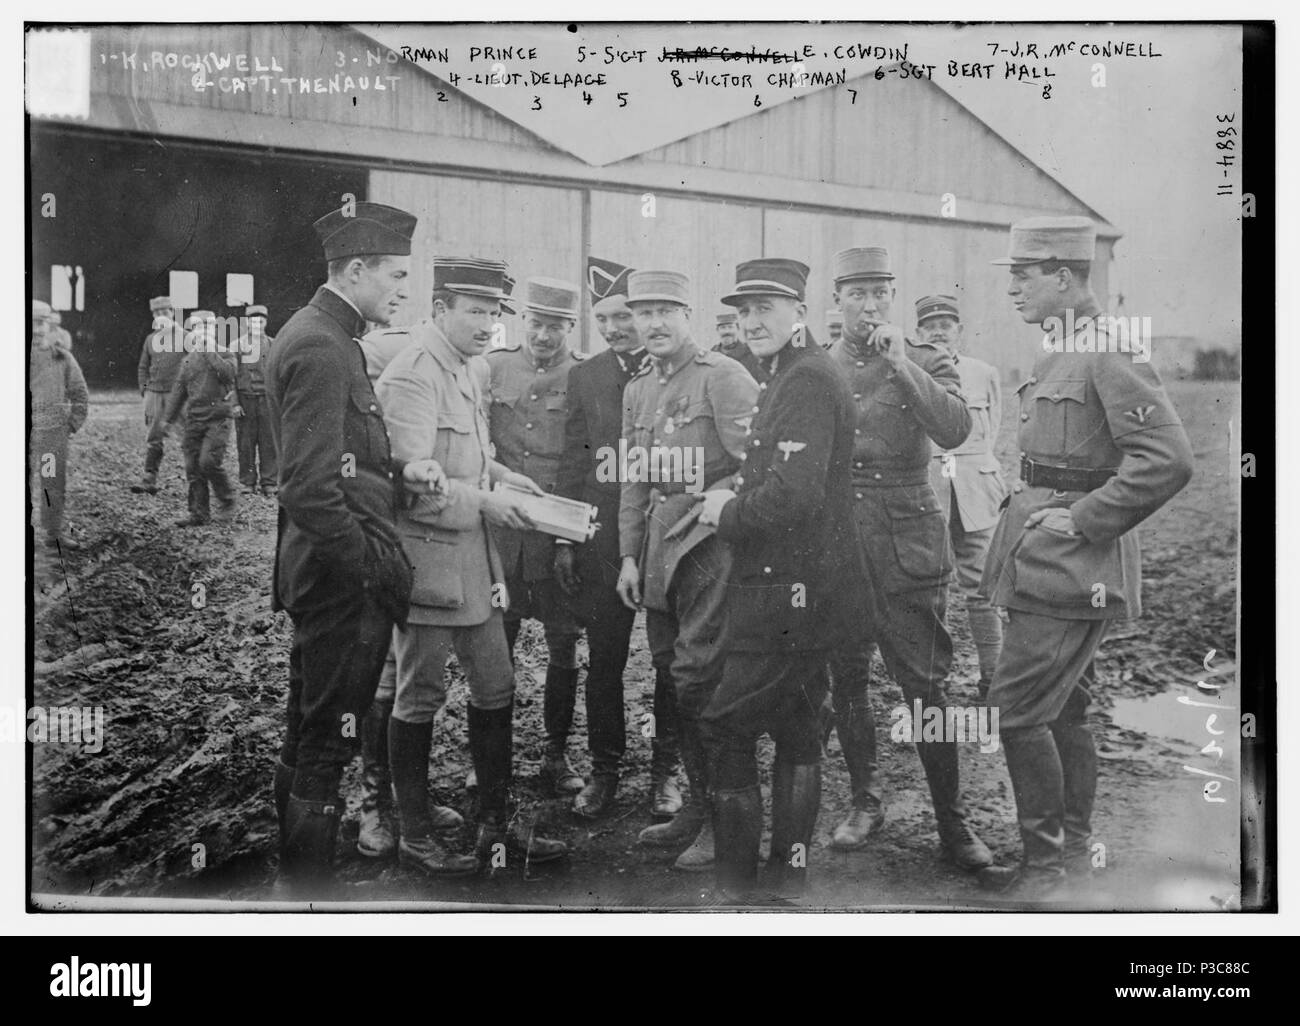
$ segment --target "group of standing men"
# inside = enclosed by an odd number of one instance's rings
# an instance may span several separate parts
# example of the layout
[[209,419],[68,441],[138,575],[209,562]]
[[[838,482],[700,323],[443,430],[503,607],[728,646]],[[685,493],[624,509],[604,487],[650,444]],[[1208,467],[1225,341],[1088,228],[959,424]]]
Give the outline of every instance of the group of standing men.
[[[543,862],[567,853],[512,807],[514,643],[523,617],[540,619],[546,636],[543,779],[590,819],[613,807],[625,746],[623,680],[635,612],[643,608],[655,677],[651,825],[640,842],[675,851],[678,868],[713,871],[726,901],[763,901],[802,893],[819,805],[824,700],[828,692],[852,784],[852,809],[833,834],[835,847],[860,848],[884,819],[867,685],[874,646],[908,698],[941,709],[953,648],[944,620],[954,549],[988,702],[999,707],[1025,851],[1018,868],[997,867],[964,811],[955,738],[918,742],[943,852],[990,887],[1050,896],[1072,870],[1085,873],[1096,771],[1081,679],[1112,616],[1135,614],[1140,573],[1131,529],[1184,485],[1191,470],[1186,437],[1153,370],[1113,353],[1045,353],[1020,391],[1021,476],[1006,505],[993,448],[1001,406],[997,372],[960,353],[960,311],[951,295],[918,300],[916,339],[891,320],[895,281],[885,249],[857,246],[832,260],[841,337],[825,350],[806,328],[806,264],[774,257],[743,262],[727,297],[747,360],[700,347],[691,335],[691,284],[684,274],[590,260],[587,285],[606,351],[586,360],[565,346],[579,312],[578,288],[553,279],[530,279],[522,297],[525,342],[488,352],[496,320],[518,302],[503,262],[435,257],[432,317],[408,328],[364,332],[367,322],[387,325],[405,300],[414,216],[367,202],[318,220],[330,279],[283,328],[266,369],[267,396],[281,461],[275,599],[294,619],[287,732],[275,778],[284,882],[297,895],[327,888],[340,811],[339,780],[351,750],[346,723],[361,722],[367,793],[359,849],[370,856],[391,853],[437,877],[473,873],[503,849]],[[1095,230],[1081,219],[1036,219],[1012,227],[1010,296],[1030,324],[1100,312],[1087,284]],[[446,700],[443,671],[454,651],[469,681],[468,738],[478,796],[478,835],[472,854],[453,851],[460,814],[429,802],[428,765],[434,718]],[[594,505],[602,529],[586,544],[562,542],[534,529],[525,495],[553,493]],[[577,690],[576,637],[586,628],[591,655],[585,690],[592,777],[581,779],[566,755]],[[697,474],[607,474],[609,452],[689,454]],[[762,816],[755,742],[773,737],[771,846],[764,881],[757,880]],[[1097,608],[1094,580],[1110,584],[1114,605]],[[679,757],[690,786],[683,802],[675,775]],[[395,795],[399,840],[385,815]],[[1005,640],[995,605],[1011,611]]]

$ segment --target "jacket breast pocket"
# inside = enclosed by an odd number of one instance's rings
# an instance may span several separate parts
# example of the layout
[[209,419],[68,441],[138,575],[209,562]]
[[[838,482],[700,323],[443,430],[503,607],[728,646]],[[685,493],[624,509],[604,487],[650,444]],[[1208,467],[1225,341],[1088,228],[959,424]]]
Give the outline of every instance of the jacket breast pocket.
[[896,387],[887,383],[876,392],[873,403],[867,407],[865,414],[859,412],[859,423],[865,432],[875,437],[892,454],[906,454],[910,452],[913,436],[919,428],[907,399]]
[[1071,534],[1051,526],[1052,518],[1050,514],[1048,519],[1025,531],[1014,553],[1015,594],[1063,610],[1105,609],[1109,618],[1127,616],[1124,569],[1118,541],[1091,543],[1080,533]]
[[894,489],[886,502],[895,557],[906,583],[910,582],[917,586],[942,583],[951,572],[952,560],[946,523],[934,494],[928,485]]
[[434,529],[419,530],[406,527],[401,530],[401,542],[413,572],[412,603],[435,608],[460,609],[464,604],[464,595],[460,551],[455,533],[438,531]]
[[433,457],[439,462],[447,476],[464,480],[474,478],[481,470],[478,456],[473,412],[439,412],[437,419],[437,435]]
[[1087,393],[1087,381],[1070,379],[1043,382],[1034,395],[1033,439],[1027,444],[1038,454],[1066,456],[1086,435],[1083,424],[1086,415]]

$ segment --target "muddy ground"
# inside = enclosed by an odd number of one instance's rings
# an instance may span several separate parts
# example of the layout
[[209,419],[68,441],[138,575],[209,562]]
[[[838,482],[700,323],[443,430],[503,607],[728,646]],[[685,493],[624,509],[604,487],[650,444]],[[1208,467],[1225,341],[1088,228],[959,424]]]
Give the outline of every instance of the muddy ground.
[[[37,554],[34,566],[34,705],[103,707],[103,748],[94,754],[66,742],[32,745],[32,887],[34,894],[264,900],[274,875],[276,831],[268,784],[281,733],[290,631],[287,616],[270,611],[269,576],[275,521],[274,500],[246,496],[232,524],[194,528],[172,526],[184,511],[185,488],[178,446],[170,442],[156,497],[131,495],[126,488],[140,473],[144,431],[136,394],[95,393],[88,423],[72,444],[68,520],[83,548],[60,559]],[[1140,621],[1118,625],[1101,650],[1096,724],[1102,758],[1095,831],[1106,865],[1081,908],[1231,908],[1238,894],[1236,736],[1231,728],[1220,740],[1225,754],[1204,754],[1206,711],[1177,701],[1180,696],[1210,702],[1194,688],[1210,648],[1225,707],[1234,706],[1238,455],[1229,428],[1240,395],[1236,383],[1171,383],[1198,457],[1193,484],[1142,528],[1146,612]],[[344,821],[339,864],[358,901],[459,902],[572,908],[700,907],[711,879],[670,871],[668,861],[634,844],[647,822],[648,741],[634,734],[616,811],[595,826],[579,821],[540,793],[533,780],[541,746],[541,683],[546,651],[535,623],[523,633],[516,718],[516,774],[520,793],[574,850],[558,868],[514,864],[483,877],[446,883],[355,855],[355,822]],[[902,696],[877,663],[876,707],[889,814],[883,830],[864,851],[841,855],[824,846],[847,801],[847,778],[835,739],[830,743],[807,908],[1000,908],[969,877],[940,861],[928,795],[913,747],[891,741],[885,728]],[[967,744],[962,753],[965,788],[975,827],[1003,862],[1019,857],[1013,801],[1002,755]],[[443,802],[464,808],[462,784],[469,763],[464,724],[465,685],[453,666],[454,681],[431,761],[431,786]],[[953,701],[973,705],[978,673],[960,602],[949,613],[958,653],[949,688]],[[629,731],[651,710],[652,675],[640,621],[626,683]],[[1008,475],[1014,475],[1014,404],[1008,406],[1000,450]],[[587,771],[581,692],[571,752],[580,771]],[[1223,776],[1222,804],[1204,800],[1205,771]],[[355,764],[344,783],[350,805],[357,803]],[[195,584],[203,585],[207,602],[195,608]]]

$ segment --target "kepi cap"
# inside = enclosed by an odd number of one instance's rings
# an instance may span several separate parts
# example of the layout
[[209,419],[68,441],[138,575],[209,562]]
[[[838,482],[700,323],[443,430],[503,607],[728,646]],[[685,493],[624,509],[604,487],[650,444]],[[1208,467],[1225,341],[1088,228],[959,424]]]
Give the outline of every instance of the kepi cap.
[[686,274],[670,270],[647,270],[633,272],[629,277],[628,303],[655,301],[669,302],[690,307],[690,280]]
[[889,252],[885,247],[851,247],[835,254],[832,260],[832,272],[833,282],[837,285],[844,281],[858,279],[894,279]]
[[174,309],[174,304],[171,296],[159,296],[151,299],[149,303],[151,313],[157,313],[167,309]]
[[250,305],[245,308],[244,315],[249,318],[257,316],[265,318],[268,316],[267,308],[263,305]]
[[524,301],[521,308],[525,311],[577,320],[579,304],[579,290],[576,285],[562,280],[542,277],[535,277],[526,280]]
[[1050,261],[1091,262],[1095,257],[1096,226],[1089,218],[1076,216],[1042,216],[1028,218],[1015,223],[1010,227],[1010,251],[1006,257],[991,262],[996,265],[1020,266]]
[[377,255],[408,256],[411,251],[411,241],[418,219],[413,215],[394,207],[366,201],[355,203],[355,210],[349,217],[345,213],[349,207],[330,212],[316,221],[313,226],[322,242],[326,261],[358,256]]
[[827,327],[842,326],[844,320],[842,311],[835,309],[826,312],[825,320]]
[[735,290],[721,299],[724,304],[735,306],[748,296],[779,296],[803,302],[809,267],[800,261],[782,258],[761,258],[743,262],[737,266]]
[[506,273],[506,262],[473,257],[437,256],[433,261],[434,278],[433,289],[446,290],[454,293],[504,301],[509,297],[515,281]]
[[918,325],[928,318],[936,316],[949,316],[956,320],[960,321],[960,317],[957,299],[950,295],[932,295],[918,299],[915,304],[916,314],[916,321]]
[[735,310],[716,313],[716,322],[717,326],[722,326],[728,324],[737,324],[740,318]]

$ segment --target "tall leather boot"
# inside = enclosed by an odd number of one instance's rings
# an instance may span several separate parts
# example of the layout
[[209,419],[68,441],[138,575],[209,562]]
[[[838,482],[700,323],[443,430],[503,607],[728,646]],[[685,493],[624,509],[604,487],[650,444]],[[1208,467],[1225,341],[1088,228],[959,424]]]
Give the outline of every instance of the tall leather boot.
[[1062,769],[1064,805],[1063,826],[1065,837],[1063,855],[1066,872],[1072,878],[1085,881],[1092,876],[1091,819],[1095,797],[1097,774],[1095,745],[1091,730],[1086,722],[1057,719],[1050,728],[1055,741]]
[[859,699],[846,701],[844,710],[835,712],[835,726],[850,778],[853,805],[846,817],[834,830],[831,845],[837,850],[853,850],[864,846],[870,835],[878,830],[885,820],[885,811],[877,779],[877,743],[874,718],[866,695]]
[[678,723],[678,736],[682,760],[689,783],[689,795],[682,807],[669,822],[650,826],[642,830],[638,836],[639,843],[654,847],[674,848],[693,843],[704,829],[711,816],[707,787],[707,759],[697,722],[684,720]]
[[389,721],[392,709],[392,704],[374,701],[361,723],[362,795],[357,851],[365,857],[380,858],[391,856],[396,849],[392,818],[392,779],[389,762]]
[[451,853],[436,833],[428,802],[428,763],[433,723],[407,723],[390,716],[388,729],[390,766],[393,786],[397,800],[401,836],[397,848],[400,862],[420,869],[434,877],[471,875],[479,869],[478,858]]
[[1064,783],[1061,763],[1052,733],[1045,724],[1031,727],[1002,729],[1001,739],[1015,795],[1023,852],[1019,868],[990,866],[979,874],[981,885],[992,890],[1016,889],[1016,896],[1028,900],[1049,900],[1058,896],[1066,878],[1064,866]]
[[677,774],[680,756],[675,692],[668,669],[656,668],[654,703],[655,730],[651,740],[651,815],[657,821],[668,821],[682,809],[682,799],[677,780]]
[[322,801],[310,801],[290,796],[286,804],[284,852],[276,888],[276,896],[292,900],[322,899],[336,896],[333,869],[333,856],[342,806],[338,798]]
[[946,855],[963,870],[974,872],[992,865],[993,859],[990,851],[969,825],[960,792],[958,747],[955,741],[940,742],[919,742],[916,747],[925,770],[932,798],[941,845]]
[[480,800],[480,821],[476,847],[477,854],[486,861],[493,858],[497,843],[503,843],[507,850],[523,855],[528,862],[545,863],[568,855],[568,846],[563,842],[546,838],[536,832],[531,822],[512,812],[509,806],[512,777],[512,705],[497,710],[483,710],[469,704],[467,712],[469,745],[478,781]]
[[698,720],[682,722],[680,732],[683,760],[686,765],[691,788],[691,800],[700,802],[703,812],[700,828],[689,847],[679,855],[674,864],[675,869],[691,872],[703,872],[712,869],[714,862],[714,839],[712,825],[708,755],[700,725]]
[[820,802],[821,786],[821,764],[797,764],[779,755],[774,761],[772,777],[772,829],[769,858],[765,875],[768,888],[778,897],[795,898],[802,896],[806,887],[807,869]]
[[273,796],[279,830],[279,851],[282,864],[283,862],[286,842],[288,834],[287,817],[287,806],[296,769],[284,764],[282,760],[277,759],[273,777]]
[[715,790],[711,797],[713,829],[715,840],[715,879],[719,897],[727,904],[747,904],[752,901],[756,886],[762,823],[762,799],[758,785],[736,790]]
[[544,758],[539,776],[544,784],[553,789],[557,795],[576,795],[584,789],[584,781],[569,761],[567,753],[567,742],[573,719],[579,670],[548,664],[544,688],[543,718],[546,735],[546,745]]
[[177,522],[177,526],[200,526],[210,522],[209,494],[207,482],[201,479],[189,481],[187,492],[188,516]]

